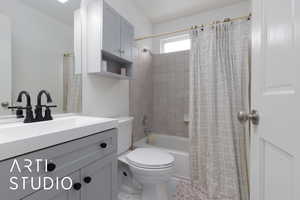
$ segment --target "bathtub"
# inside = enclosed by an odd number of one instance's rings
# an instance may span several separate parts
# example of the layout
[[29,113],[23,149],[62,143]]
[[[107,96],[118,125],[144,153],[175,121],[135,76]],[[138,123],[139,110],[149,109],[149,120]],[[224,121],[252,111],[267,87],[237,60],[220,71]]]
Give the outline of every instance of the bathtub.
[[134,142],[134,147],[138,148],[139,147],[160,148],[159,149],[167,151],[173,155],[175,157],[175,161],[174,166],[175,173],[174,173],[176,178],[185,179],[190,179],[189,155],[189,142],[188,138],[179,137],[175,136],[171,136],[155,134],[150,134],[149,136],[140,140],[135,143]]

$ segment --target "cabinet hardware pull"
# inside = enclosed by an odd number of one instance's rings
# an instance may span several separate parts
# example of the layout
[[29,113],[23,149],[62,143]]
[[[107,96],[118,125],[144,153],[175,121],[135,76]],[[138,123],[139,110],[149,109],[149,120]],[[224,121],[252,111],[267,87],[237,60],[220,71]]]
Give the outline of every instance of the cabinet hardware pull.
[[48,172],[52,172],[56,169],[56,165],[54,163],[51,163],[47,164],[47,170]]
[[101,143],[100,146],[102,148],[107,148],[107,143]]
[[89,184],[90,182],[91,184],[92,178],[88,176],[89,177],[86,177],[83,179],[85,183]]
[[75,189],[73,190],[79,191],[80,190],[82,186],[81,183],[74,183],[73,188]]

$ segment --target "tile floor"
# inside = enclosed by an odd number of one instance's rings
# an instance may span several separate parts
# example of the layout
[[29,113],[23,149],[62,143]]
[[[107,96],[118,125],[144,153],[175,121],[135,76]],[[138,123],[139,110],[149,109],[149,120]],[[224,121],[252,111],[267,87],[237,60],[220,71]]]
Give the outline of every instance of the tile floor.
[[[176,188],[177,184],[179,184],[180,179],[176,178],[172,178],[168,184],[169,196],[170,194],[169,200],[175,200]],[[118,200],[141,200],[141,194],[129,194],[125,192],[120,192],[118,196]]]

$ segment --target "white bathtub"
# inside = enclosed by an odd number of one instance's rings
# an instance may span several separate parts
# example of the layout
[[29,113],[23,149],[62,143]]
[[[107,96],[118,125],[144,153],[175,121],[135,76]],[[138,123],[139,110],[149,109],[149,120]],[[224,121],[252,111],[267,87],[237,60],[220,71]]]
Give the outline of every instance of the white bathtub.
[[190,177],[189,156],[189,142],[188,138],[179,137],[175,136],[171,136],[155,134],[150,134],[148,137],[141,140],[135,143],[134,142],[134,147],[146,147],[157,148],[168,151],[170,153],[175,157],[175,162],[174,166],[175,172],[175,177],[183,179],[189,179]]

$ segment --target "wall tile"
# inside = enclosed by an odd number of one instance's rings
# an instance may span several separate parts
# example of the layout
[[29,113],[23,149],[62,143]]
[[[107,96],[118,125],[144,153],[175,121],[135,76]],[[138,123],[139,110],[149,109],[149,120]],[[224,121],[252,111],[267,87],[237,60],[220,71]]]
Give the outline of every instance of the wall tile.
[[161,134],[171,135],[184,137],[188,137],[188,126],[184,121],[184,114],[188,112],[188,99],[189,93],[188,89],[189,79],[189,51],[171,53],[169,54],[153,54],[145,53],[139,50],[139,55],[135,61],[134,79],[130,83],[130,109],[131,115],[135,117],[133,125],[134,133],[134,141],[138,140],[145,136],[143,123],[143,117],[147,116],[147,128],[151,128],[155,132]]
[[167,54],[158,54],[153,55],[153,60],[155,61],[155,65],[153,72],[153,130],[158,133],[163,134],[185,137],[188,137],[188,127],[186,123],[184,123],[184,115],[188,110],[188,98],[187,100],[188,92],[188,65],[189,51],[182,52],[178,52]]
[[[130,115],[134,117],[133,128],[133,140],[136,141],[144,137],[145,136],[144,132],[144,128],[151,128],[153,123],[153,92],[153,78],[152,74],[155,69],[161,69],[156,67],[152,64],[159,63],[156,65],[160,66],[160,58],[156,58],[152,56],[149,52],[143,52],[142,49],[139,49],[138,54],[134,61],[134,70],[133,72],[134,80],[130,81]],[[143,127],[143,119],[145,115],[147,118],[147,125]]]

